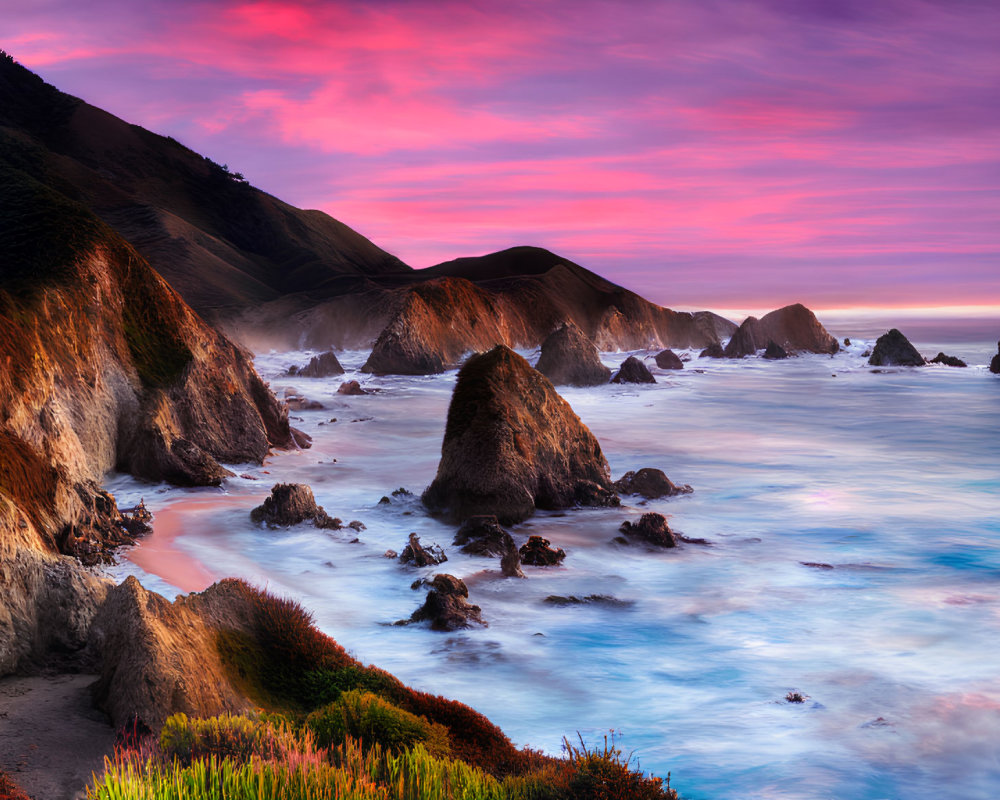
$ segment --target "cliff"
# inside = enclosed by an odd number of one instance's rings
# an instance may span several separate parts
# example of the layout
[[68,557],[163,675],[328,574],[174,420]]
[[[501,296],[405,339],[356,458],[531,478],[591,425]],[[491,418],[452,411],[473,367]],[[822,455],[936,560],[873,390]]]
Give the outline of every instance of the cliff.
[[4,589],[0,612],[0,675],[50,656],[53,648],[69,654],[81,646],[89,619],[106,590],[105,584],[59,554],[72,554],[91,564],[106,558],[110,548],[129,537],[127,527],[112,498],[98,487],[105,473],[114,468],[149,479],[192,485],[218,483],[226,473],[220,463],[261,461],[271,447],[292,445],[286,413],[254,370],[249,355],[204,323],[125,241],[86,208],[47,184],[62,185],[28,150],[0,149],[0,452],[0,578]]

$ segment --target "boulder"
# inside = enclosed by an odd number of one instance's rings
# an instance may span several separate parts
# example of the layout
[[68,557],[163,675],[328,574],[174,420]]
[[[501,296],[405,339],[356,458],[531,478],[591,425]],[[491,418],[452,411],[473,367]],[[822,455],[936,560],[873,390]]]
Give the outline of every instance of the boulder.
[[989,367],[990,372],[996,374],[1000,374],[1000,342],[998,342],[998,352],[991,360]]
[[308,377],[321,378],[342,375],[345,371],[333,351],[329,351],[313,357],[307,365],[295,372],[289,371],[289,375],[296,375],[302,377]]
[[340,394],[353,396],[369,394],[362,388],[357,380],[351,380],[342,383],[338,388],[337,392]]
[[522,563],[533,566],[552,566],[560,564],[565,558],[566,554],[561,548],[553,550],[548,539],[533,534],[519,550]]
[[487,353],[471,356],[460,370],[450,404],[442,448],[442,456],[435,479],[421,498],[430,511],[458,522],[479,514],[494,514],[501,524],[514,524],[530,516],[536,508],[557,509],[578,505],[619,505],[611,486],[608,465],[596,439],[546,378],[510,349],[500,344]]
[[874,366],[921,366],[925,365],[925,360],[920,354],[898,329],[892,329],[878,338],[868,363]]
[[637,523],[626,521],[622,524],[619,530],[629,540],[637,540],[660,548],[671,548],[676,546],[677,540],[675,535],[670,529],[664,516],[660,514],[651,512],[642,515]]
[[508,577],[525,578],[524,574],[521,568],[521,559],[519,551],[511,539],[509,548],[501,555],[501,571],[504,577]]
[[565,322],[546,338],[541,347],[541,355],[536,365],[536,369],[547,377],[555,385],[594,386],[608,383],[612,371],[601,363],[597,348],[591,340],[572,322]]
[[740,358],[751,355],[766,347],[768,342],[772,341],[788,353],[800,351],[819,353],[837,353],[840,346],[836,339],[828,333],[812,312],[801,304],[793,304],[771,312],[760,319],[748,316],[726,346],[724,353],[727,358]]
[[968,365],[962,360],[956,357],[947,355],[940,351],[929,363],[941,364],[953,367],[967,367]]
[[416,622],[429,621],[431,629],[441,631],[451,631],[473,627],[474,624],[486,626],[486,622],[482,619],[481,608],[468,602],[468,588],[463,581],[449,574],[439,574],[434,576],[430,584],[431,588],[423,605],[412,614],[409,621]]
[[311,488],[303,484],[277,484],[272,487],[270,496],[266,498],[263,504],[253,509],[250,513],[251,520],[257,523],[264,522],[268,527],[291,526],[310,520],[317,527],[322,528],[337,529],[341,528],[341,520],[334,518],[330,518],[322,507],[317,505]]
[[724,349],[720,343],[713,343],[702,350],[699,354],[699,358],[721,358],[725,357],[725,353]]
[[689,485],[675,485],[661,470],[653,468],[643,468],[637,471],[629,471],[613,484],[615,491],[621,494],[627,494],[640,495],[648,499],[692,493],[694,489]]
[[643,362],[634,356],[629,356],[621,365],[619,370],[611,380],[611,383],[619,384],[624,383],[656,383],[655,379]]
[[786,350],[772,340],[769,340],[762,357],[769,360],[777,360],[789,358],[789,355]]
[[655,363],[659,368],[664,369],[678,370],[683,369],[683,363],[678,355],[669,349],[665,349],[656,354],[655,359]]
[[513,544],[513,540],[509,533],[501,527],[495,515],[477,515],[466,520],[459,529],[455,536],[453,543],[461,547],[461,551],[472,555],[489,556],[501,556],[508,551]]
[[435,566],[449,560],[441,547],[435,544],[425,548],[420,543],[416,533],[410,533],[408,542],[399,557],[400,562],[418,567]]

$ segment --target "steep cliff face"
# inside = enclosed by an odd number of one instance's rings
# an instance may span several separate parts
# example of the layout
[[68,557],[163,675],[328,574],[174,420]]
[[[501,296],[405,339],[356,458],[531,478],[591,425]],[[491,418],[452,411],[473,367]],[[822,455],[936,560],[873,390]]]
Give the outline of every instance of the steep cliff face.
[[[59,624],[49,618],[49,629],[77,632],[68,637],[79,645],[79,631],[106,588],[59,559],[58,553],[85,554],[94,561],[124,533],[116,506],[97,484],[113,467],[146,478],[185,484],[215,484],[226,474],[219,462],[261,461],[270,446],[288,446],[291,442],[286,413],[254,371],[248,354],[205,325],[127,243],[86,209],[10,163],[8,150],[0,158],[0,435],[4,465],[0,485],[0,572],[4,585],[0,625],[0,672],[7,672],[44,651],[43,615],[65,615]],[[51,603],[52,594],[71,593],[77,601]]]

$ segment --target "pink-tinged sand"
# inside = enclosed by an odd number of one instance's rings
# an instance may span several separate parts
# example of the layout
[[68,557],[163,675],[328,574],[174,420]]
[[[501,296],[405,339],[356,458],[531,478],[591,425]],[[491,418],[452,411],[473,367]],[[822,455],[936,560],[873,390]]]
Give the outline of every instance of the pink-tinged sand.
[[153,532],[141,540],[138,546],[129,552],[129,560],[148,573],[155,575],[186,593],[200,591],[226,576],[214,571],[189,553],[179,547],[176,540],[183,533],[188,532],[202,524],[199,518],[203,512],[217,512],[224,509],[244,507],[248,510],[260,502],[263,496],[236,496],[214,495],[210,497],[194,497],[177,501],[156,511],[153,520]]

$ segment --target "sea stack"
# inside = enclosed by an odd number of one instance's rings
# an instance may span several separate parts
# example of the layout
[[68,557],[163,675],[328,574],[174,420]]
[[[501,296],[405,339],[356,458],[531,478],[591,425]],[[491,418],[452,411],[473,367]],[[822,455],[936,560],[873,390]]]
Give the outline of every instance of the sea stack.
[[502,525],[524,521],[536,508],[555,509],[581,505],[611,506],[620,503],[612,490],[608,464],[596,439],[546,377],[531,367],[526,360],[505,346],[498,345],[488,352],[470,357],[459,372],[448,413],[441,458],[436,477],[421,499],[430,510],[459,523],[474,515],[494,514]]
[[924,358],[898,329],[891,329],[877,340],[869,361],[871,366],[922,366],[926,363]]
[[644,363],[634,356],[629,356],[621,365],[618,371],[610,382],[617,384],[626,383],[656,383],[656,380]]
[[572,322],[566,322],[550,334],[542,344],[540,357],[535,368],[548,378],[555,385],[592,386],[608,383],[612,371],[601,363],[596,345]]

